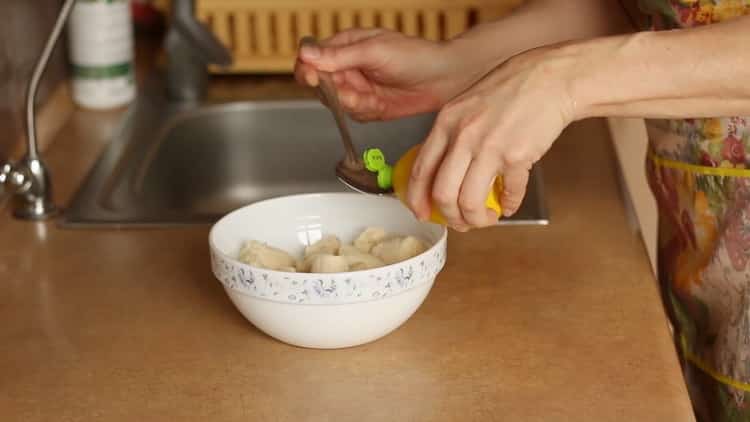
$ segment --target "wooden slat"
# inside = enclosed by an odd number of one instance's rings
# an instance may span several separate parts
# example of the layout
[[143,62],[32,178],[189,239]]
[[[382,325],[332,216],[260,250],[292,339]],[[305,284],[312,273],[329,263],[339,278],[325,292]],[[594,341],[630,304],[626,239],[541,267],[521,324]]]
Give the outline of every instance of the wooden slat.
[[217,11],[213,13],[212,20],[212,27],[213,31],[217,37],[224,45],[228,47],[232,47],[229,23],[229,14],[223,11]]
[[412,9],[406,9],[401,13],[402,23],[402,32],[407,35],[411,36],[415,36],[419,35],[418,22],[418,14],[416,10]]
[[296,24],[298,31],[297,37],[301,38],[309,35],[313,35],[313,15],[311,10],[300,10],[295,12],[296,18]]
[[359,26],[364,28],[368,28],[375,27],[375,14],[374,10],[370,9],[363,9],[358,11],[359,21]]
[[217,66],[210,66],[209,69],[212,73],[221,74],[234,74],[250,72],[275,73],[289,73],[293,70],[294,57],[276,56],[263,57],[257,56],[251,56],[247,57],[237,57],[233,66],[228,69],[224,69]]
[[239,11],[233,14],[234,20],[234,38],[235,42],[234,51],[242,55],[249,54],[251,51],[251,46],[250,17],[249,13],[243,11]]
[[276,26],[277,48],[277,52],[283,55],[292,55],[296,49],[296,41],[292,32],[291,20],[292,18],[291,12],[287,10],[280,10],[274,14]]
[[339,28],[342,30],[351,28],[355,26],[355,16],[353,11],[345,9],[338,11],[338,16]]
[[468,22],[468,17],[466,11],[461,9],[453,9],[445,12],[446,31],[445,38],[452,38],[466,30],[466,26]]
[[395,10],[383,10],[380,14],[381,22],[380,26],[384,28],[393,30],[397,30],[397,14]]
[[399,9],[405,7],[412,7],[418,9],[456,7],[482,7],[506,10],[524,2],[526,0],[358,0],[354,1],[338,0],[196,0],[196,10],[203,8],[214,10],[234,10],[252,8],[299,10],[304,7],[312,7],[316,9],[337,9],[353,5],[357,7],[370,7],[378,9]]
[[325,39],[333,35],[334,30],[333,25],[333,10],[317,10],[316,13],[317,26],[318,36],[321,39]]
[[[434,40],[454,37],[467,29],[469,9],[477,10],[479,21],[497,18],[525,0],[360,0],[353,6],[339,0],[316,0],[313,7],[308,0],[196,0],[196,14],[201,21],[207,23],[220,40],[233,50],[236,63],[229,69],[222,70],[211,65],[211,71],[223,73],[272,72],[287,72],[291,71],[299,37],[313,35],[322,38],[330,37],[335,31],[355,27],[382,27],[401,31],[408,35]],[[170,0],[160,0],[167,5]]]
[[261,56],[269,56],[272,52],[272,38],[270,21],[271,16],[268,10],[259,10],[254,13],[255,19],[255,24],[253,28],[258,52]]
[[422,10],[422,14],[424,25],[424,30],[423,37],[429,40],[436,41],[440,39],[439,20],[439,11],[432,9]]

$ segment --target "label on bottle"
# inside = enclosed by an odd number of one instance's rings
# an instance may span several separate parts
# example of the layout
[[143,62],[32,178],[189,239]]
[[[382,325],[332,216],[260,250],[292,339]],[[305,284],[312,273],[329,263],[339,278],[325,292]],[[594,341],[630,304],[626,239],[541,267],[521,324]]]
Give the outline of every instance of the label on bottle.
[[70,59],[73,65],[73,92],[75,101],[84,107],[101,108],[115,107],[129,102],[135,96],[135,87],[133,63],[134,50],[130,6],[129,0],[78,0],[70,14],[68,30]]

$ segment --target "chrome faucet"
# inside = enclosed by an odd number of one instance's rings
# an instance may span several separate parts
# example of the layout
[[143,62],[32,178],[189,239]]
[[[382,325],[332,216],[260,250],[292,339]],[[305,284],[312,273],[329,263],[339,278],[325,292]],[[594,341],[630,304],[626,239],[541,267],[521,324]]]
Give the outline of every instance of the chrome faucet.
[[228,49],[215,37],[213,33],[194,17],[194,0],[172,0],[172,18],[165,42],[165,49],[167,56],[167,73],[166,77],[167,93],[171,100],[182,101],[200,101],[205,95],[208,83],[208,64],[214,64],[226,67],[232,63],[232,58]]
[[[59,38],[76,0],[65,0],[51,33],[36,64],[27,90],[25,108],[26,114],[27,150],[23,158],[16,163],[0,161],[0,200],[7,194],[13,197],[13,213],[17,218],[35,220],[47,219],[57,214],[58,210],[52,200],[52,187],[49,173],[39,154],[36,132],[35,100],[40,82],[52,52]],[[194,17],[194,0],[172,0],[173,19],[166,40],[165,47],[168,56],[167,77],[167,92],[170,99],[180,101],[196,101],[202,99],[206,91],[208,80],[208,64],[215,64],[225,66],[232,63],[231,54],[213,34]]]
[[65,0],[52,31],[34,68],[30,82],[27,89],[25,106],[26,114],[27,149],[25,156],[16,163],[7,162],[0,164],[0,198],[7,192],[14,196],[13,213],[16,217],[23,219],[37,220],[46,219],[57,214],[58,210],[51,198],[52,189],[49,173],[39,154],[36,133],[35,100],[41,78],[45,70],[52,52],[72,9],[76,0]]

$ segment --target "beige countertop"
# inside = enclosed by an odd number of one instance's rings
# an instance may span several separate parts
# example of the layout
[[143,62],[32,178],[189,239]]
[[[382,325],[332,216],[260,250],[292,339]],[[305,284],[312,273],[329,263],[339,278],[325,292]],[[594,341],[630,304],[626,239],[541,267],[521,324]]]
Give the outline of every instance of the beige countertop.
[[[457,421],[688,421],[693,419],[654,279],[641,240],[628,226],[617,183],[615,160],[604,122],[592,119],[572,126],[544,160],[545,183],[552,222],[548,227],[506,227],[450,236],[448,262],[423,306],[401,329],[375,343],[347,350],[325,351],[296,349],[266,337],[240,316],[210,273],[206,227],[152,230],[62,230],[53,224],[15,221],[4,209],[0,219],[0,322],[0,420],[7,421]],[[101,113],[76,111],[44,155],[52,169],[58,202],[66,203],[98,155],[119,120],[120,112]],[[275,82],[263,85],[273,94]]]

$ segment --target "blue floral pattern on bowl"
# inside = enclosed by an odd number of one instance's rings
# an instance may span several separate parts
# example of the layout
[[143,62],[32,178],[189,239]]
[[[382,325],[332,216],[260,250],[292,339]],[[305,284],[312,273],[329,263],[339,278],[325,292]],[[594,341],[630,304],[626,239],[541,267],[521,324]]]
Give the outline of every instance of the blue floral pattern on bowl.
[[345,273],[325,274],[296,273],[269,271],[245,264],[211,250],[212,272],[226,288],[251,296],[284,303],[311,304],[337,304],[361,302],[393,296],[433,280],[446,264],[446,237],[442,237],[438,242],[425,253],[405,261],[376,269]]

